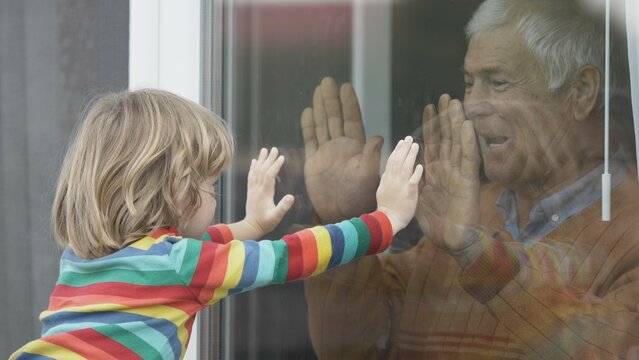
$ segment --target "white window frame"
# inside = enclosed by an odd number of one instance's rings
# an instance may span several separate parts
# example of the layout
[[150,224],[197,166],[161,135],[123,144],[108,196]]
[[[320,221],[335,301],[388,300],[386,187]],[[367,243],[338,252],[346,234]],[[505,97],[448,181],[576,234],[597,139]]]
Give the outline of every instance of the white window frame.
[[[201,44],[200,40],[201,30],[200,24],[201,14],[200,0],[130,0],[129,37],[129,89],[133,90],[148,87],[167,90],[196,102],[201,102]],[[184,359],[189,360],[199,360],[199,338],[198,333],[199,319],[196,319]]]

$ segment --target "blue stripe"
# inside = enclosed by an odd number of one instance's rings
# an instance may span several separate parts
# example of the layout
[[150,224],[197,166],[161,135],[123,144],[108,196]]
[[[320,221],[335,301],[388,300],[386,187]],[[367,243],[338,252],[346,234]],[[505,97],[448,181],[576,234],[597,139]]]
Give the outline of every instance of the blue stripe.
[[151,327],[164,335],[170,343],[171,347],[175,354],[181,354],[181,346],[177,334],[177,328],[175,324],[167,320],[159,318],[154,318],[137,314],[107,311],[89,313],[77,312],[60,312],[52,314],[42,319],[43,327],[42,336],[49,336],[48,332],[54,330],[57,325],[67,325],[75,323],[95,323],[115,325],[121,325],[128,322],[134,322],[138,321],[143,322],[148,326]]
[[332,254],[327,267],[327,270],[339,265],[342,259],[343,254],[344,250],[344,237],[342,232],[340,228],[335,225],[331,224],[325,226],[330,235],[331,239],[332,250]]
[[166,250],[161,241],[152,245],[149,249],[145,250],[139,249],[129,246],[126,247],[112,254],[99,258],[98,260],[94,259],[85,259],[77,257],[70,248],[66,248],[61,257],[62,260],[67,260],[78,263],[93,263],[102,260],[133,256],[140,255],[166,255]]
[[255,283],[251,288],[254,288],[270,284],[273,280],[274,272],[275,256],[273,247],[271,241],[259,241],[258,244],[260,252],[259,264],[258,271]]
[[242,274],[237,286],[229,291],[229,296],[243,291],[244,289],[253,285],[257,276],[259,264],[260,252],[258,243],[254,241],[242,241],[243,247],[244,245],[245,255],[244,266]]

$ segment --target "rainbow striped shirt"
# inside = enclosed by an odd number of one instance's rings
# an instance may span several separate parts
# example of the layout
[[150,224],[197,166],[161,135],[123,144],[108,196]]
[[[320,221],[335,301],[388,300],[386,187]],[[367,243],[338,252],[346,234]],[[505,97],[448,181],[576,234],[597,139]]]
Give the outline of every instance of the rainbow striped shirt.
[[188,343],[196,312],[227,296],[263,286],[291,281],[318,274],[366,255],[381,252],[389,246],[392,238],[392,229],[388,218],[381,211],[332,225],[320,226],[303,230],[274,241],[244,241],[232,240],[232,234],[226,225],[211,226],[203,238],[207,241],[178,237],[171,230],[163,229],[105,257],[88,260],[77,258],[69,248],[62,254],[58,281],[50,299],[49,308],[39,316],[43,324],[42,337],[27,344],[13,354],[9,359],[118,359],[181,359]]

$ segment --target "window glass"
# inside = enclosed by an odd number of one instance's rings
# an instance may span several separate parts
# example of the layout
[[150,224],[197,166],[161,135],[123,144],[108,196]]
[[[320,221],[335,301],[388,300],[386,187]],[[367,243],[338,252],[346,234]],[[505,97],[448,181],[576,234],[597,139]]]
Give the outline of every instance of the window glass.
[[[601,221],[601,177],[604,167],[604,2],[583,0],[287,1],[247,1],[228,1],[230,18],[225,35],[227,107],[224,111],[236,135],[238,152],[224,194],[230,220],[243,217],[247,168],[261,147],[277,146],[287,159],[278,179],[276,198],[288,193],[296,195],[295,205],[277,229],[265,238],[274,239],[309,226],[334,222],[375,210],[375,187],[387,157],[397,141],[411,134],[421,145],[420,161],[428,166],[414,222],[395,236],[392,246],[381,255],[367,257],[311,279],[261,289],[230,297],[229,353],[235,358],[350,358],[440,358],[639,357],[639,344],[633,334],[637,319],[634,296],[639,286],[634,281],[637,235],[637,189],[634,142],[629,101],[622,1],[613,1],[611,56],[610,157],[608,169],[612,176],[612,221]],[[311,116],[308,131],[319,147],[305,145],[302,121]]]
[[0,6],[0,151],[0,225],[2,229],[0,260],[0,323],[5,324],[5,329],[0,337],[0,358],[5,358],[29,341],[39,337],[42,326],[37,315],[47,307],[58,273],[60,251],[56,245],[50,225],[51,208],[57,179],[69,136],[83,106],[91,98],[101,92],[126,89],[128,81],[128,2],[120,0],[107,2],[76,0],[38,1],[23,1],[1,0]]

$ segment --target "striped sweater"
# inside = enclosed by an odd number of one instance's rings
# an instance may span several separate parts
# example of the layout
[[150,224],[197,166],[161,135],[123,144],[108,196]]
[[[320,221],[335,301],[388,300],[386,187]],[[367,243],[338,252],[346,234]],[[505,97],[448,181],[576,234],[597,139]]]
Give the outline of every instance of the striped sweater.
[[259,287],[309,277],[366,255],[381,252],[389,246],[392,238],[392,229],[388,219],[382,212],[375,212],[349,221],[306,229],[274,241],[233,241],[231,232],[225,224],[210,227],[204,237],[204,241],[178,237],[172,229],[162,229],[108,256],[89,260],[79,259],[68,249],[62,254],[59,278],[50,299],[49,308],[39,316],[43,324],[42,337],[25,345],[12,355],[10,359],[179,359],[183,357],[197,312],[227,296]]
[[612,214],[610,222],[601,222],[601,204],[597,202],[566,221],[534,245],[526,246],[511,238],[503,228],[503,216],[494,206],[501,189],[496,183],[482,187],[480,203],[483,253],[465,269],[449,254],[425,239],[409,251],[387,256],[380,261],[374,257],[365,258],[334,271],[306,280],[306,286],[312,342],[320,359],[473,359],[639,359],[639,187],[635,173],[631,173],[612,193]]

